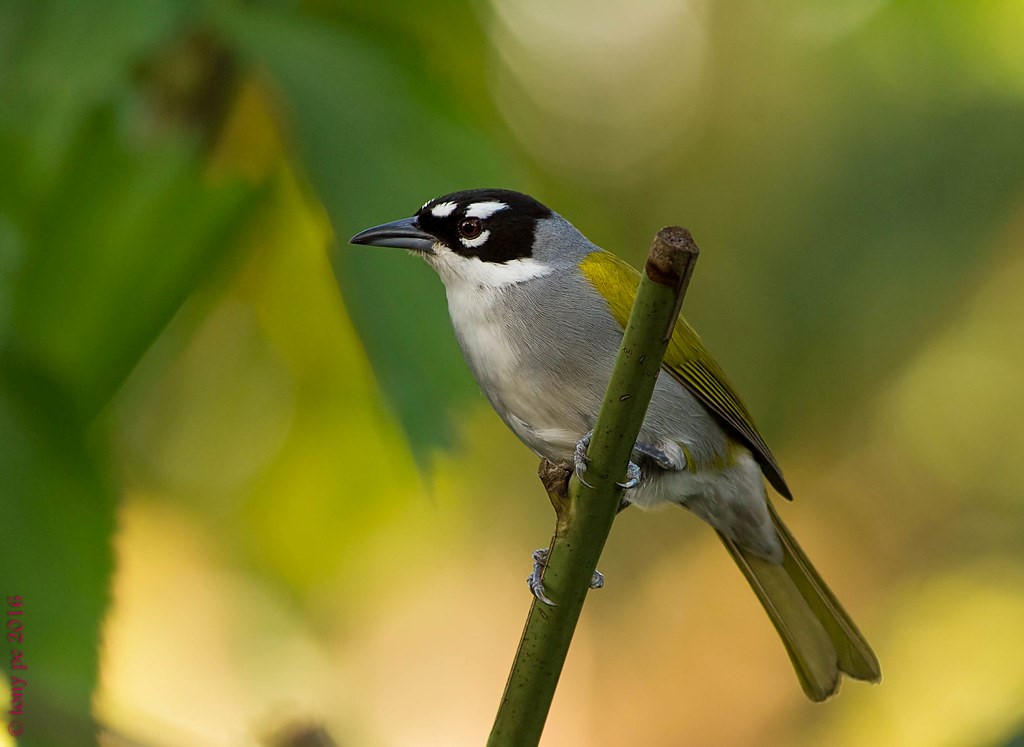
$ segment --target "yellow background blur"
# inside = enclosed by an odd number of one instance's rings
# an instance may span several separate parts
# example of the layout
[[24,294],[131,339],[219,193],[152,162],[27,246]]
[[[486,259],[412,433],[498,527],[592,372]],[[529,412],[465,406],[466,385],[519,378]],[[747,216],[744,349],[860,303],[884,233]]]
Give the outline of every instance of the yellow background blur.
[[506,430],[468,378],[447,325],[443,288],[427,266],[399,251],[347,246],[356,230],[412,214],[424,200],[458,189],[496,185],[531,192],[604,247],[638,263],[656,229],[672,222],[690,227],[703,251],[685,310],[754,412],[797,498],[781,512],[880,655],[883,684],[849,683],[825,706],[806,703],[774,630],[712,533],[684,511],[621,514],[600,564],[609,585],[588,599],[542,741],[549,745],[1015,745],[1024,743],[1024,8],[1017,0],[946,3],[874,0],[811,2],[448,0],[436,3],[51,1],[0,3],[0,519],[0,593],[26,598],[24,653],[31,663],[22,744],[88,744],[90,707],[106,745],[298,745],[302,729],[322,729],[341,745],[471,745],[485,742],[528,606],[529,551],[547,544],[554,518],[535,475],[536,458]]

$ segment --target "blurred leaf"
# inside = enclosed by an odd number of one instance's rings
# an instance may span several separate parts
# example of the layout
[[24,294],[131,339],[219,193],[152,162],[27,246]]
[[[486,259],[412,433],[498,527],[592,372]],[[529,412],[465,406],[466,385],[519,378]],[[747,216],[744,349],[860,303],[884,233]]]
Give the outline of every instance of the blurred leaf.
[[[33,164],[29,173],[34,179],[26,197],[39,187],[38,181],[54,176],[85,113],[131,83],[134,65],[148,49],[170,34],[196,4],[190,0],[152,0],[142,3],[131,0],[16,0],[0,5],[0,99],[6,103],[0,110],[0,130],[9,127],[26,136],[30,145],[26,158]],[[24,193],[29,185],[22,183],[19,190]]]
[[[245,268],[238,278],[238,295],[247,302],[261,337],[290,372],[289,388],[276,387],[277,407],[264,404],[248,418],[272,419],[284,404],[287,414],[285,439],[261,467],[258,480],[252,484],[235,530],[241,545],[264,573],[280,579],[315,606],[321,604],[324,586],[351,586],[364,567],[366,539],[389,530],[398,515],[420,502],[422,496],[412,455],[399,423],[388,413],[366,356],[340,301],[323,251],[331,230],[319,206],[300,190],[289,172],[285,170],[275,184],[272,203],[260,214]],[[221,352],[203,354],[201,363],[230,367],[228,340],[222,337]],[[240,415],[235,417],[251,432],[246,441],[263,429]],[[262,376],[261,367],[247,360],[249,375]],[[282,496],[288,496],[289,510],[282,511]],[[233,331],[235,349],[244,336]],[[210,450],[221,455],[227,451],[222,445]],[[196,348],[209,336],[205,334],[194,342]]]
[[0,283],[13,291],[0,309],[3,398],[0,420],[0,473],[3,477],[0,586],[29,599],[33,638],[25,647],[32,659],[33,744],[89,744],[88,714],[96,670],[96,649],[112,565],[110,538],[114,529],[115,493],[102,478],[87,445],[87,427],[189,293],[225,255],[257,192],[252,186],[207,187],[192,151],[183,144],[134,149],[125,145],[111,110],[105,108],[88,120],[58,171],[59,178],[28,209],[16,203],[0,204]]
[[277,454],[290,430],[294,403],[293,381],[280,355],[260,333],[250,307],[229,296],[196,324],[194,309],[179,315],[116,396],[120,423],[115,439],[127,489],[176,495],[180,502],[218,517],[238,501],[239,492],[251,488],[251,482]]
[[1024,726],[1021,726],[1014,734],[1002,740],[999,740],[996,744],[1000,747],[1024,747]]
[[[264,66],[277,88],[306,171],[341,241],[362,228],[411,214],[426,200],[444,192],[503,181],[497,157],[480,134],[442,110],[444,97],[422,77],[396,67],[382,49],[339,28],[313,24],[291,14],[242,10],[219,16],[224,30],[251,58]],[[384,389],[418,453],[450,441],[448,421],[452,403],[475,389],[458,353],[447,316],[440,283],[429,268],[395,251],[343,247],[337,253],[336,273],[351,312]]]
[[23,646],[27,685],[24,745],[92,744],[93,740],[87,719],[98,658],[100,624],[108,599],[108,581],[113,563],[110,541],[115,525],[115,492],[104,478],[87,445],[87,435],[81,423],[68,416],[75,410],[64,391],[40,370],[28,368],[7,353],[0,368],[0,471],[4,481],[0,535],[0,588],[5,596],[23,596]]
[[21,236],[13,222],[4,213],[0,211],[0,339],[4,338],[10,322],[11,307],[18,273],[24,254],[24,247]]
[[116,492],[103,475],[105,437],[95,432],[94,419],[192,289],[220,263],[259,192],[251,185],[210,186],[192,142],[145,130],[145,102],[131,90],[134,66],[175,28],[190,4],[171,2],[14,3],[0,8],[0,99],[0,167],[7,176],[0,188],[0,472],[6,481],[0,504],[4,520],[0,543],[0,584],[5,592],[26,597],[26,654],[29,664],[31,720],[26,720],[25,744],[89,744],[95,741],[89,715],[97,665],[97,648],[113,564],[110,542],[115,526]]
[[60,179],[28,218],[24,218],[27,251],[13,308],[12,345],[41,363],[69,389],[84,418],[95,414],[120,384],[199,279],[204,278],[232,246],[231,239],[252,203],[253,188],[239,185],[216,188],[206,187],[192,151],[183,144],[137,150],[125,146],[109,109],[94,116],[78,134]]

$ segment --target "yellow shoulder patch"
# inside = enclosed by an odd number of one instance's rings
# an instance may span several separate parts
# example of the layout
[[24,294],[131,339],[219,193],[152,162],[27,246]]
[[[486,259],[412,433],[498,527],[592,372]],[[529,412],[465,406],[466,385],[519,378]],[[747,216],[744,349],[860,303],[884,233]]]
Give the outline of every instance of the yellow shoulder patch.
[[639,274],[632,266],[610,253],[603,251],[596,251],[586,256],[580,264],[580,269],[583,275],[606,301],[616,321],[624,328],[634,303],[640,278]]
[[[769,481],[783,497],[792,497],[780,468],[753,422],[751,415],[728,382],[721,368],[706,349],[697,334],[681,315],[677,322],[664,359],[664,368],[728,426],[732,433],[751,449]],[[635,300],[640,277],[638,271],[614,255],[604,251],[594,251],[579,263],[582,274],[606,301],[614,318],[624,329]]]

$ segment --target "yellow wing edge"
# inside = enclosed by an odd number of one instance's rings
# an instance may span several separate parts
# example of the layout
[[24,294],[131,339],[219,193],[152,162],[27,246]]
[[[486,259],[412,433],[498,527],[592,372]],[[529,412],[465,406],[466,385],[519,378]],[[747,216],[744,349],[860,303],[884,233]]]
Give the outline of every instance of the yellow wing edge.
[[[664,359],[663,368],[688,390],[717,417],[724,428],[750,449],[770,484],[786,499],[793,498],[779,466],[763,438],[758,431],[749,412],[726,378],[721,368],[704,346],[700,338],[681,315],[677,322]],[[624,329],[635,300],[640,277],[638,272],[630,265],[609,252],[598,250],[586,256],[580,264],[581,272],[606,302],[614,318]]]

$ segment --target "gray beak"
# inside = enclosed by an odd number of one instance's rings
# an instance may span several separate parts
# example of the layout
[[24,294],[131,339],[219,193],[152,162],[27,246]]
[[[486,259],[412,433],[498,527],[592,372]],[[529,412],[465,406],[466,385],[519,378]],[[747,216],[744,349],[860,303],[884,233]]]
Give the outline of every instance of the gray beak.
[[415,217],[395,221],[364,230],[351,238],[349,243],[374,246],[404,248],[430,254],[434,254],[432,246],[438,239],[419,228]]

